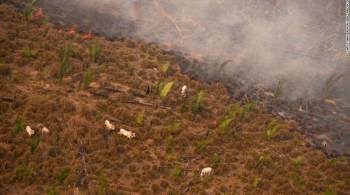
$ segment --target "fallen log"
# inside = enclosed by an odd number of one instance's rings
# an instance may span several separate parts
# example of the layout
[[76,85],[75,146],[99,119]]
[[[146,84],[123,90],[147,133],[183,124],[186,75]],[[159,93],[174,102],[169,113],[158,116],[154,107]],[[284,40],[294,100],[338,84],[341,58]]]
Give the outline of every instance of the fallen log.
[[0,97],[0,100],[8,102],[15,102],[15,99],[8,97]]
[[169,107],[158,105],[153,104],[149,103],[146,102],[139,98],[134,99],[136,100],[127,101],[126,103],[131,104],[135,104],[143,106],[155,108],[159,108],[171,110],[171,108]]
[[106,89],[108,91],[119,93],[127,92],[128,91],[124,91],[118,88],[112,87],[104,87],[104,89]]

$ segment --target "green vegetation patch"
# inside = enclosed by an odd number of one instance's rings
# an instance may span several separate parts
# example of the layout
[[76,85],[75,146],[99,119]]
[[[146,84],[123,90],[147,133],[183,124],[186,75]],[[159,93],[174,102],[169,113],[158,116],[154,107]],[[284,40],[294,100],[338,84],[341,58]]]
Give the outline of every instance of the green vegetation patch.
[[60,173],[58,177],[58,182],[61,186],[69,175],[70,175],[71,169],[67,167],[68,168],[64,168]]
[[102,47],[100,43],[97,43],[93,44],[90,48],[89,52],[90,56],[92,62],[97,63],[97,62],[100,57],[102,49]]
[[15,135],[23,131],[24,131],[26,123],[25,125],[25,122],[22,117],[17,117],[15,122],[15,126],[12,132],[14,135]]
[[40,137],[37,135],[33,135],[31,138],[31,153],[33,154],[36,150],[40,143]]
[[161,90],[160,93],[160,97],[163,99],[165,99],[168,95],[172,88],[174,84],[174,83],[175,82],[171,81],[166,84],[164,86]]
[[265,134],[267,138],[268,139],[269,139],[273,138],[280,128],[280,125],[278,120],[276,119],[272,119],[267,126],[266,131],[265,129]]
[[21,165],[15,170],[15,174],[14,179],[15,181],[20,180],[26,177],[29,177],[33,175],[33,171],[32,170],[29,166],[25,165]]
[[75,53],[75,48],[71,45],[67,45],[61,50],[60,54],[60,58],[61,64],[60,62],[59,70],[57,74],[58,78],[62,79],[65,75],[69,73],[71,70],[70,62],[72,57],[74,57]]
[[204,95],[205,94],[203,90],[200,91],[193,97],[191,105],[192,111],[193,113],[197,113],[201,111],[203,105],[203,101]]
[[171,175],[176,179],[178,179],[182,176],[183,172],[183,168],[178,166],[177,166],[171,171]]
[[21,53],[23,57],[28,58],[36,58],[38,55],[38,51],[35,51],[31,49],[28,47],[23,49],[22,49]]

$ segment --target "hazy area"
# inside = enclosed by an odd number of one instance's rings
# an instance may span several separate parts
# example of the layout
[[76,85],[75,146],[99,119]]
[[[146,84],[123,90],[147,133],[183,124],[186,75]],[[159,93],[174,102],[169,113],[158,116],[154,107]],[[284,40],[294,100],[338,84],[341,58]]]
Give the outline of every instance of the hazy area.
[[72,23],[83,23],[86,28],[113,37],[123,35],[135,36],[150,41],[170,46],[184,52],[191,53],[195,56],[223,62],[227,60],[233,60],[223,68],[226,73],[241,79],[248,87],[252,84],[262,84],[269,87],[274,87],[281,81],[288,90],[288,94],[284,94],[287,98],[308,97],[319,97],[327,79],[333,74],[344,74],[343,79],[337,83],[338,89],[334,90],[344,97],[348,97],[350,91],[347,78],[349,74],[346,69],[346,60],[345,47],[343,1],[339,0],[330,1],[326,0],[298,0],[288,1],[268,0],[264,1],[252,0],[204,0],[198,1],[176,0],[159,1],[123,0],[66,0],[42,0],[47,7],[54,7],[57,12],[63,12]]

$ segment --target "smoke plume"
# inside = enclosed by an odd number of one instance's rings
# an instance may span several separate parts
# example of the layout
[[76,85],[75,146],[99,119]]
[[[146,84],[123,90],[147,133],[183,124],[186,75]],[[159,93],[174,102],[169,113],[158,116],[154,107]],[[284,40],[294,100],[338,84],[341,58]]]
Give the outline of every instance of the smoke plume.
[[[313,98],[319,97],[329,78],[336,74],[344,74],[343,78],[334,89],[334,93],[348,98],[350,89],[349,68],[345,65],[349,64],[349,58],[345,53],[345,19],[344,15],[345,3],[341,0],[231,0],[147,0],[42,0],[42,4],[48,8],[67,16],[65,20],[80,24],[84,27],[111,37],[123,35],[136,37],[164,45],[169,45],[183,52],[195,54],[204,58],[220,62],[231,60],[223,69],[226,75],[239,76],[247,87],[258,84],[268,87],[273,87],[282,82],[288,92],[284,97],[293,99],[307,96]],[[217,67],[207,66],[208,69]]]

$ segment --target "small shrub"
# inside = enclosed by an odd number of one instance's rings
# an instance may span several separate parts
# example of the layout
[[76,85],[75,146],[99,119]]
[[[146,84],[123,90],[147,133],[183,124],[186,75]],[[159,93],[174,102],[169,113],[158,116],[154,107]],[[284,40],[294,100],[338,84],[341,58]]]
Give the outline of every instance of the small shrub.
[[83,75],[83,85],[85,89],[89,87],[90,84],[93,80],[95,76],[95,72],[90,68],[86,70]]
[[59,67],[59,71],[57,75],[58,77],[58,78],[62,79],[68,72],[69,66],[68,68],[68,64],[64,63],[61,63]]
[[175,161],[177,157],[175,152],[173,152],[172,153],[171,148],[166,148],[166,153],[165,157],[166,161]]
[[177,179],[180,178],[183,172],[183,169],[180,167],[179,166],[175,167],[171,172],[171,175],[175,178]]
[[204,95],[204,91],[201,90],[201,91],[197,93],[195,97],[193,98],[192,103],[192,111],[193,113],[197,113],[200,112],[201,108],[202,110],[202,104]]
[[269,139],[271,139],[279,129],[280,127],[280,125],[279,125],[277,120],[276,119],[272,119],[268,125],[266,131],[266,137]]
[[153,86],[149,87],[151,88],[151,92],[155,92],[160,94],[160,93],[164,86],[164,83],[162,82],[156,82]]
[[24,48],[21,52],[22,56],[26,58],[36,58],[38,54],[38,52],[31,49],[27,47],[28,48]]
[[107,186],[107,180],[105,175],[104,174],[100,174],[98,178],[98,184],[97,191],[97,195],[101,195],[106,194]]
[[227,116],[225,117],[227,118],[231,118],[235,119],[240,113],[241,109],[241,107],[239,103],[236,103],[230,106]]
[[299,156],[296,158],[292,159],[292,161],[293,165],[298,166],[302,165],[304,162],[304,157],[303,156]]
[[346,157],[336,157],[338,158],[333,158],[329,160],[331,164],[331,165],[336,166],[345,162],[346,162]]
[[45,78],[49,78],[50,76],[49,72],[49,68],[47,67],[45,67],[44,69],[43,67],[42,74],[44,77]]
[[220,135],[223,135],[227,133],[227,131],[232,123],[233,119],[234,118],[229,118],[225,119],[220,123],[218,132],[219,132]]
[[31,2],[27,3],[24,11],[24,15],[27,21],[30,21],[32,18],[34,10],[34,5],[36,1],[37,0],[32,0]]
[[69,169],[71,168],[64,168],[61,172],[59,176],[58,177],[58,182],[61,186],[63,184],[65,180],[69,175],[71,170]]
[[245,119],[248,118],[250,113],[257,110],[257,106],[256,102],[253,101],[241,106],[239,102],[235,103],[236,104],[231,105],[227,114],[224,118],[226,119],[229,118],[233,118],[231,119],[240,121]]
[[266,130],[266,135],[268,139],[270,139],[274,136],[278,129],[277,130],[277,126],[270,128]]
[[233,122],[238,121],[239,121],[246,118],[250,112],[255,111],[256,109],[256,104],[255,102],[251,102],[243,106],[240,105],[240,103],[236,103],[230,106],[228,111],[226,115],[222,118],[218,129],[218,133],[221,135],[227,134],[228,131]]
[[257,106],[255,102],[253,101],[251,102],[246,104],[240,108],[239,116],[240,120],[245,120],[243,119],[249,118],[249,116],[250,112],[251,112],[255,111]]
[[31,150],[32,154],[33,154],[39,145],[40,141],[40,137],[38,135],[34,135],[33,137],[32,135],[31,142]]
[[144,123],[144,111],[142,111],[138,113],[136,117],[136,121],[137,125],[142,126]]
[[165,85],[162,89],[160,93],[160,97],[163,99],[167,97],[168,93],[170,92],[172,87],[173,87],[174,83],[175,82],[171,81],[166,84]]
[[55,186],[53,187],[51,187],[48,192],[48,195],[59,195],[59,191],[57,187]]
[[59,68],[58,75],[57,73],[58,78],[62,79],[66,74],[70,72],[71,67],[70,66],[70,62],[71,58],[75,55],[75,50],[73,46],[71,45],[66,45],[62,51],[61,50],[60,57],[61,63]]
[[301,177],[297,175],[292,175],[291,178],[294,185],[300,189],[304,189],[305,187],[305,182],[302,177]]
[[102,113],[98,111],[94,113],[94,114],[96,121],[101,121],[103,118],[102,114],[100,114]]
[[265,158],[265,156],[259,156],[259,157],[255,166],[255,168],[257,168],[264,162]]
[[161,71],[164,72],[162,73],[166,75],[168,72],[170,66],[168,62],[166,63],[161,66]]
[[95,63],[97,62],[101,54],[101,52],[102,48],[100,43],[96,43],[91,46],[89,51],[90,55],[91,61]]
[[202,141],[198,141],[195,146],[195,151],[199,153],[203,152],[210,143],[210,141],[208,140],[200,140]]
[[253,186],[254,188],[258,188],[261,184],[261,179],[257,177],[255,177],[253,181]]
[[60,51],[59,58],[60,56],[60,61],[63,63],[68,63],[73,56],[74,58],[74,56],[76,52],[75,53],[75,48],[71,45],[67,45]]
[[14,134],[17,134],[21,132],[25,129],[25,124],[24,120],[20,117],[17,117],[16,121],[15,122],[15,127],[13,131]]
[[217,168],[219,165],[221,161],[220,157],[216,152],[211,158],[212,167],[215,168]]
[[256,102],[252,101],[253,102],[250,102],[244,105],[243,107],[243,111],[244,113],[251,112],[256,110],[257,106]]
[[20,180],[25,177],[29,177],[32,176],[33,172],[30,167],[29,167],[25,165],[21,165],[16,169],[14,179],[15,181]]
[[173,124],[169,125],[169,127],[167,129],[170,134],[174,134],[180,129],[182,125],[181,122],[174,122]]
[[323,195],[336,195],[337,194],[334,190],[330,189],[326,189],[323,193]]

